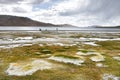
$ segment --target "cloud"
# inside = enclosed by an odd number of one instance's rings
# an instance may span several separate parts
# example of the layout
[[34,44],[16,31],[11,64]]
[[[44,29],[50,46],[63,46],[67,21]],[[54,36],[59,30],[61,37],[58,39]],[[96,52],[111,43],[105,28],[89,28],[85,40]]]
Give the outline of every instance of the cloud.
[[15,4],[21,1],[24,1],[22,0],[11,0],[13,1],[9,0],[0,0],[0,4]]
[[[104,25],[114,23],[115,26],[114,20],[115,22],[115,19],[117,23],[118,22],[117,19],[118,21],[117,17],[120,16],[119,12],[120,14],[119,6],[120,8],[119,2],[120,4],[120,0],[73,0],[75,1],[71,0],[66,0],[68,1],[65,1],[61,3],[60,3],[56,6],[54,6],[54,9],[58,11],[60,16],[64,16],[65,18],[65,16],[74,17],[74,15],[78,15],[75,18],[75,19],[80,21],[76,21],[80,24],[79,25],[82,23],[86,23],[85,25],[87,24],[90,25],[88,24],[93,25],[102,25],[102,24]],[[90,16],[90,20],[89,18]]]
[[79,11],[86,7],[89,3],[89,0],[67,0],[65,1],[64,1],[60,3],[57,5],[53,6],[53,10],[54,9],[60,12],[60,15],[65,16],[73,15],[78,14],[81,12]]
[[29,4],[33,5],[40,4],[43,2],[49,2],[49,0],[25,0],[18,2],[21,4]]
[[62,24],[66,23],[81,26],[99,25],[120,25],[120,9],[119,11],[120,4],[119,6],[120,0],[11,0],[13,1],[7,0],[0,0],[0,14],[6,14],[30,17],[31,18],[35,20],[52,23],[59,24],[63,23]]
[[42,2],[48,2],[50,0],[11,0],[13,1],[9,0],[0,0],[0,4],[40,4]]
[[0,13],[27,13],[32,11],[32,7],[28,5],[19,4],[21,5],[19,5],[16,4],[12,5],[0,5]]

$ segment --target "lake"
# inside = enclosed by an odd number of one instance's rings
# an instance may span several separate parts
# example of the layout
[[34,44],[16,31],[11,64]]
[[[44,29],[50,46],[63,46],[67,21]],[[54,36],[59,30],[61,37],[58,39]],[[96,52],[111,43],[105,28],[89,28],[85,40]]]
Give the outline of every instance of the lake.
[[21,26],[17,27],[19,26],[14,27],[10,26],[11,27],[5,27],[1,26],[0,29],[0,31],[22,31],[20,30],[27,31],[39,31],[40,29],[43,30],[51,30],[49,31],[53,30],[54,32],[54,30],[65,31],[85,31],[98,32],[120,32],[120,28],[101,28],[87,27],[27,27]]

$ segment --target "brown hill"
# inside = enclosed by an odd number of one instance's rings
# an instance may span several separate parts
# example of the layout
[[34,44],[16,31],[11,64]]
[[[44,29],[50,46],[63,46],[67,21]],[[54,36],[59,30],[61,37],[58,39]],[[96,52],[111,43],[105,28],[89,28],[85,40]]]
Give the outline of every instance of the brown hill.
[[62,25],[56,25],[48,23],[39,22],[26,17],[21,17],[6,15],[0,15],[0,26],[64,26]]

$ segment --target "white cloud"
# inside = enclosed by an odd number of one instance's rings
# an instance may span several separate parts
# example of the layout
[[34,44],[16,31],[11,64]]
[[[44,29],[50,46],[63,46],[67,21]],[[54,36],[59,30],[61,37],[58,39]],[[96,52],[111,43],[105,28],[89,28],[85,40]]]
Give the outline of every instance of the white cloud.
[[35,4],[39,4],[43,2],[46,3],[44,2],[49,2],[49,0],[22,0],[24,1],[19,1],[20,4],[31,4],[31,5]]
[[59,3],[51,8],[53,8],[53,9],[61,13],[70,13],[75,12],[76,13],[77,12],[84,7],[85,7],[89,4],[89,0],[68,0],[64,1],[60,3]]
[[[24,16],[29,17],[35,20],[51,23],[58,24],[71,24],[81,26],[99,25],[120,25],[120,13],[119,9],[120,5],[119,6],[120,0],[12,0],[14,1],[6,0],[0,0],[0,14],[7,14],[20,16]],[[34,7],[34,6],[38,6],[39,7]],[[47,8],[42,8],[45,7]]]

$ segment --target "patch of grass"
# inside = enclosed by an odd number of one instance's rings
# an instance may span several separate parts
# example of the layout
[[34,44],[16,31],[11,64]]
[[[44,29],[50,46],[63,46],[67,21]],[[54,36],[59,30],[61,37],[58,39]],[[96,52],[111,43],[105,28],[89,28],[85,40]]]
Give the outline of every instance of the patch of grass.
[[72,56],[60,54],[59,55],[55,55],[55,57],[60,57],[72,59],[79,59],[79,57]]
[[70,47],[69,46],[65,46],[64,49],[70,49]]
[[110,50],[120,50],[120,46],[118,45],[120,45],[120,41],[98,41],[100,42],[95,42],[100,45],[104,48]]
[[29,64],[29,65],[24,66],[23,69],[24,71],[28,71],[28,70],[32,69],[32,65]]
[[40,52],[36,52],[33,54],[37,55],[41,55],[41,53]]
[[120,76],[119,69],[120,71],[120,64],[119,66],[118,61],[114,60],[111,56],[106,56],[106,59],[103,63],[109,66],[109,67],[104,70],[106,73],[110,73],[115,75]]
[[84,53],[88,53],[90,51],[88,50],[83,49],[79,49],[77,50]]
[[47,54],[52,54],[52,52],[50,50],[46,49],[45,49],[40,52]]
[[82,37],[82,34],[75,34],[68,37],[72,38],[78,38]]
[[60,49],[56,51],[60,52],[65,52],[67,50],[65,49]]

